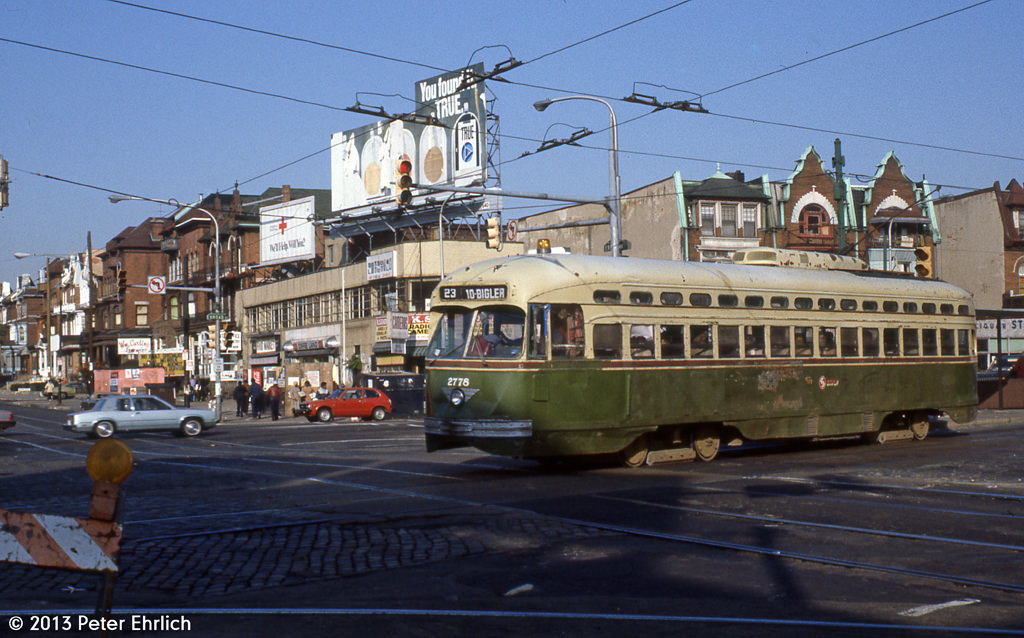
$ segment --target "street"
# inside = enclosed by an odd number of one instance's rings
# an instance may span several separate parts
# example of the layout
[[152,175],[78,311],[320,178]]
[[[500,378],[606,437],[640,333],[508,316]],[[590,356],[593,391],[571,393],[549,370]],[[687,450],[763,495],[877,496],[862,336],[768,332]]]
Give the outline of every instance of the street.
[[[596,461],[544,469],[534,462],[489,456],[468,449],[426,454],[420,422],[404,419],[314,424],[298,419],[236,419],[192,440],[155,433],[120,436],[133,452],[137,466],[124,484],[124,541],[114,602],[115,635],[348,635],[360,632],[395,635],[675,635],[690,631],[716,635],[905,635],[908,628],[929,629],[926,634],[1024,635],[1024,579],[1019,566],[1024,544],[1024,420],[1018,412],[936,431],[924,441],[869,446],[850,441],[728,449],[713,463],[676,463],[631,470]],[[0,434],[0,509],[85,517],[91,485],[83,461],[94,440],[60,429],[65,412],[43,402],[1,403],[17,415],[18,425]],[[0,572],[0,625],[6,633],[10,617],[91,615],[99,576],[7,564]],[[150,624],[133,628],[128,621],[137,616]],[[72,630],[30,635],[68,635]]]

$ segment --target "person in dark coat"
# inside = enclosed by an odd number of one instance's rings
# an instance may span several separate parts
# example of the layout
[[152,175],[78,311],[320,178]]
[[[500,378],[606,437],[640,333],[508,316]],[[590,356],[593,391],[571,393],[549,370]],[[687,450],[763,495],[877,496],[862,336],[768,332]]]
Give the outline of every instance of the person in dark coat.
[[263,409],[264,393],[262,388],[258,382],[253,380],[249,387],[249,393],[252,410],[252,416],[256,419],[260,419],[262,414]]
[[243,383],[240,380],[233,392],[233,397],[236,403],[236,417],[242,417],[247,413],[249,394]]

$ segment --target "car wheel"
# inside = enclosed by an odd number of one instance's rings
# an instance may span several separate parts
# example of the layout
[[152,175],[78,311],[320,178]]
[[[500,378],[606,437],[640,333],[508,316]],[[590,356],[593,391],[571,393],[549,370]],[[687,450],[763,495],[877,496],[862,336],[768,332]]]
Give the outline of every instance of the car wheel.
[[373,419],[379,421],[385,418],[387,413],[385,409],[380,406],[376,406],[373,410],[371,415]]
[[319,409],[316,413],[316,418],[321,422],[331,422],[333,419],[333,414],[331,410],[327,406]]
[[203,424],[199,419],[189,418],[182,423],[180,427],[180,433],[186,437],[193,437],[199,435],[203,429]]
[[92,429],[92,435],[96,438],[104,439],[109,438],[115,433],[116,429],[114,423],[107,421],[102,421],[95,424]]

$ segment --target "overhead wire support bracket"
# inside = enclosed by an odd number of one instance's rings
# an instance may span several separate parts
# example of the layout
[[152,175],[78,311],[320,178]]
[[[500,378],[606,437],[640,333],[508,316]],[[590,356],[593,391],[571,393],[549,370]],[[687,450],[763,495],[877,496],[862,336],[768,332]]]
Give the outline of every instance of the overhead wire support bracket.
[[593,134],[593,131],[586,128],[582,128],[572,133],[569,138],[558,140],[547,140],[543,142],[534,153],[540,152],[564,145],[575,145],[578,140]]
[[380,117],[386,119],[395,119],[391,115],[384,111],[383,107],[370,107],[362,105],[357,101],[355,105],[342,109],[350,112]]
[[657,110],[662,110],[667,109],[710,114],[700,103],[695,103],[688,101],[678,101],[667,103],[663,103],[654,97],[634,92],[633,94],[622,99],[624,101],[649,106]]
[[460,91],[483,81],[493,79],[499,81],[506,82],[508,81],[496,76],[525,64],[512,57],[507,60],[497,63],[491,71],[481,74],[469,72],[465,73],[463,80],[458,89]]

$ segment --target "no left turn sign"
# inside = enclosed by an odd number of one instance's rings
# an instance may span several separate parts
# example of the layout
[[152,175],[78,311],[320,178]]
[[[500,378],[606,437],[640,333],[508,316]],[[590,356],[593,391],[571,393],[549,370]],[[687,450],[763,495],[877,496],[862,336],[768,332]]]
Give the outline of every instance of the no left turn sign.
[[166,279],[162,276],[148,276],[148,289],[151,294],[164,294],[166,289]]

